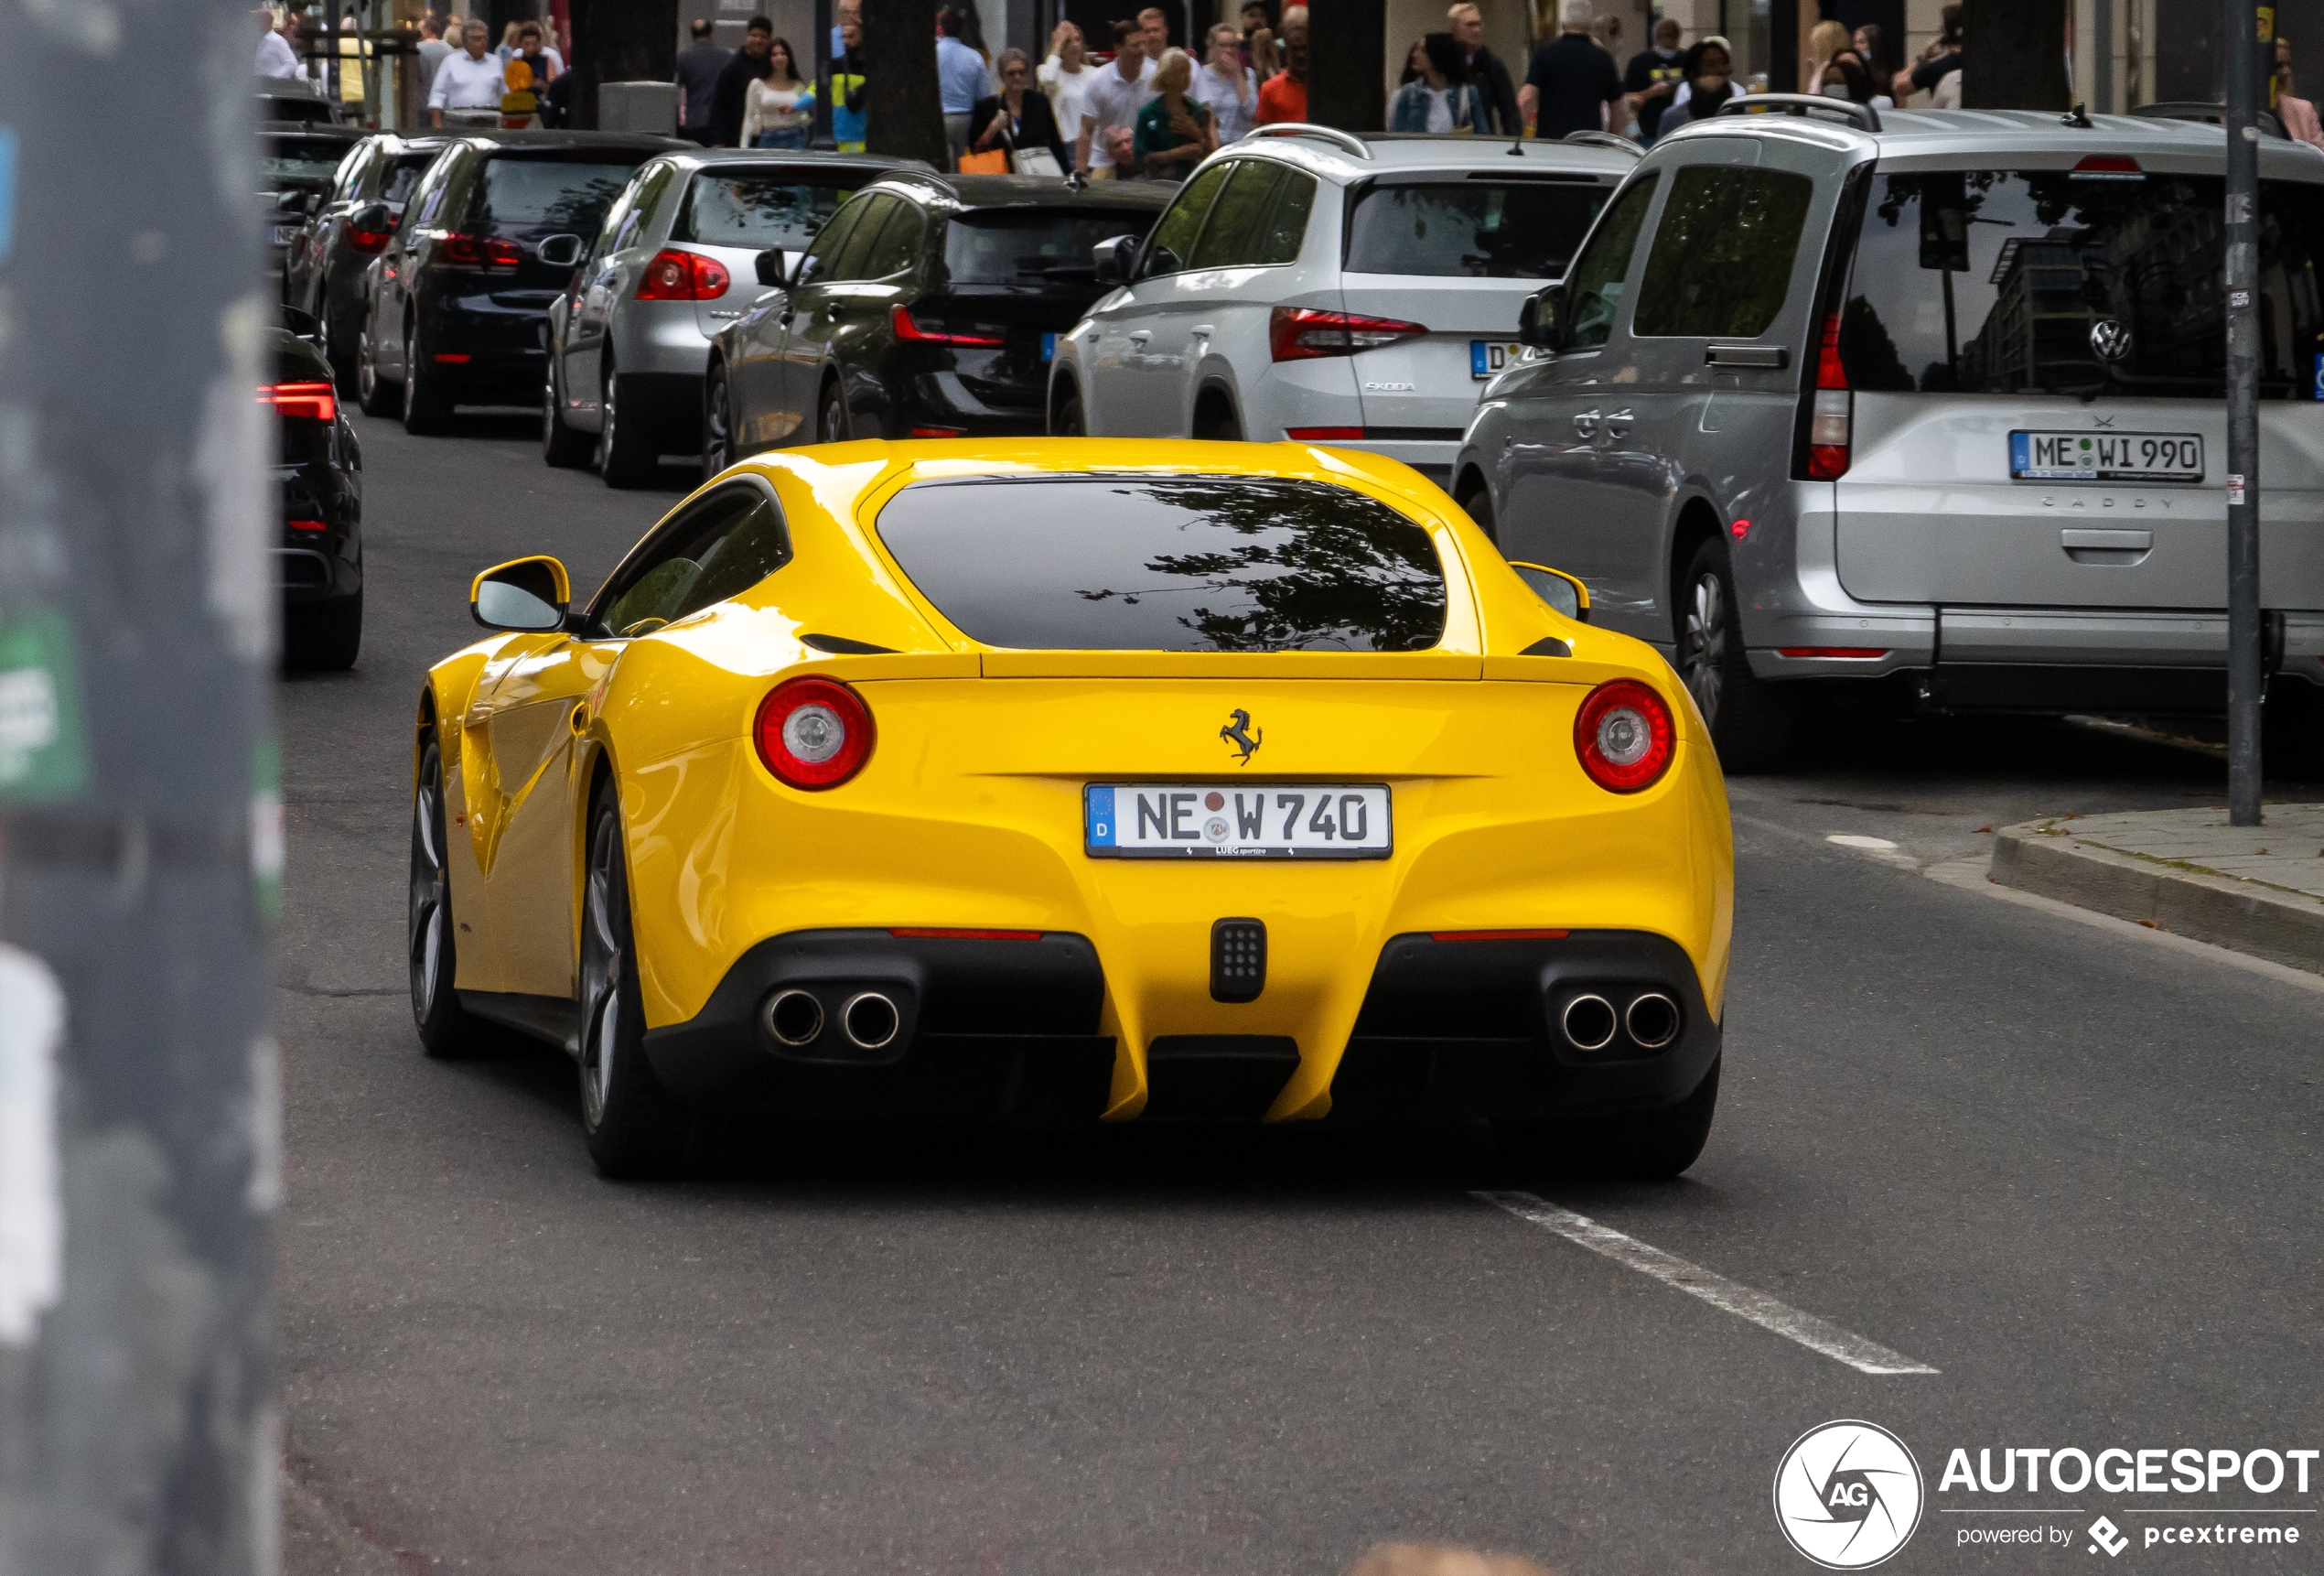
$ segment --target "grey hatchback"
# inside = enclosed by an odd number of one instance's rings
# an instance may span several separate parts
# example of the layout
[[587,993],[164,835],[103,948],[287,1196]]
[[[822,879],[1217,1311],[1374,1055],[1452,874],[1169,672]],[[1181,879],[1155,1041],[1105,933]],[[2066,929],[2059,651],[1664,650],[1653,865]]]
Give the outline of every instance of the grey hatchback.
[[[1836,102],[1753,100],[1791,113],[1720,115],[1660,141],[1606,209],[1564,280],[1528,301],[1520,333],[1536,351],[1486,388],[1456,463],[1454,491],[1512,556],[1558,565],[1590,587],[1593,620],[1656,642],[1680,669],[1730,770],[1780,760],[1803,704],[1849,680],[1918,708],[2200,713],[2224,709],[2223,135],[2219,126],[2168,119],[1989,112],[1877,112]],[[2324,675],[2324,152],[2273,138],[2261,146],[2263,595],[2273,668],[2271,723],[2294,712],[2311,731]]]

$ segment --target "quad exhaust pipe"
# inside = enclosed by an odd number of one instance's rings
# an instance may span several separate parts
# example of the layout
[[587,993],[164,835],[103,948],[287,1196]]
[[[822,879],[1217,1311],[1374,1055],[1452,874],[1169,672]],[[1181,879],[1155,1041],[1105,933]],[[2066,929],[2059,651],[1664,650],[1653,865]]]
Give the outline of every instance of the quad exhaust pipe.
[[1620,1020],[1613,1005],[1604,997],[1592,992],[1576,996],[1567,1003],[1561,1017],[1561,1026],[1568,1042],[1580,1051],[1594,1052],[1605,1049],[1614,1040]]
[[1672,998],[1659,991],[1650,991],[1638,996],[1630,1005],[1625,1015],[1625,1026],[1632,1041],[1643,1049],[1655,1050],[1669,1044],[1677,1035],[1681,1021],[1680,1009]]
[[771,998],[763,1014],[768,1031],[779,1043],[796,1049],[810,1045],[823,1033],[825,1014],[819,999],[808,991],[793,988],[782,990]]
[[850,998],[841,1009],[840,1021],[843,1031],[852,1044],[866,1051],[879,1050],[893,1042],[900,1029],[901,1015],[893,998],[878,991],[866,991]]
[[[827,1018],[823,1001],[812,991],[795,987],[777,991],[762,1009],[761,1021],[769,1035],[780,1045],[792,1050],[805,1050],[823,1037]],[[845,1040],[856,1049],[869,1052],[883,1049],[896,1041],[902,1025],[902,1013],[895,999],[884,992],[867,989],[850,996],[836,1012],[837,1025]]]
[[1681,1009],[1672,997],[1657,989],[1640,993],[1620,1011],[1607,997],[1591,991],[1576,995],[1566,1003],[1560,1017],[1560,1026],[1567,1042],[1579,1052],[1593,1052],[1609,1049],[1619,1032],[1626,1031],[1630,1042],[1642,1051],[1655,1051],[1666,1047],[1676,1039],[1683,1022]]

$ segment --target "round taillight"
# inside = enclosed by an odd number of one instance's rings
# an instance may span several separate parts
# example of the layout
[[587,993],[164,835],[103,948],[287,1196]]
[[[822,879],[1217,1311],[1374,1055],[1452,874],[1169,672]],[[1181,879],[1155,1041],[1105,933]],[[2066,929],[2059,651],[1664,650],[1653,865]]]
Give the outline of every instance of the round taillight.
[[1580,708],[1575,725],[1575,746],[1585,772],[1599,786],[1614,793],[1636,793],[1652,785],[1662,776],[1673,757],[1675,736],[1671,712],[1658,693],[1637,680],[1619,679],[1602,684],[1590,693]]
[[653,259],[647,271],[647,278],[657,292],[668,295],[676,295],[685,291],[690,284],[689,272],[683,260],[675,254],[665,253]]
[[753,737],[762,761],[778,779],[791,787],[812,791],[836,787],[855,776],[867,761],[875,743],[875,723],[867,707],[854,689],[833,679],[809,676],[789,680],[769,693],[758,710]]

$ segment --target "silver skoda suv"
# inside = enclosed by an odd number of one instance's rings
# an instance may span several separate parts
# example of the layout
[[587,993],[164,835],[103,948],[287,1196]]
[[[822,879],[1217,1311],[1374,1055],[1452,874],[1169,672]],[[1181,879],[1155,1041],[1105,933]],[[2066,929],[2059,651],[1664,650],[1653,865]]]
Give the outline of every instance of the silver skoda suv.
[[[1520,334],[1531,353],[1485,388],[1455,463],[1453,491],[1512,558],[1555,564],[1589,586],[1593,619],[1659,644],[1686,680],[1731,771],[1780,761],[1801,710],[1842,684],[1888,685],[1906,706],[1930,709],[2217,714],[2225,706],[2224,134],[2217,124],[2158,117],[1883,111],[1774,94],[1663,137],[1602,212],[1564,278],[1526,302]],[[2262,593],[2271,673],[2269,734],[2315,741],[2324,689],[2324,152],[2271,135],[2260,146]]]

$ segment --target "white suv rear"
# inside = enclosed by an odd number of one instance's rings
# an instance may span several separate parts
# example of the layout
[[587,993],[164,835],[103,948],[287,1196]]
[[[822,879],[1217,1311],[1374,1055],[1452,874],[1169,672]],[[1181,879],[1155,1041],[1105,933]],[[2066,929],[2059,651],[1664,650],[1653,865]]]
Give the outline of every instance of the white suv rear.
[[1327,442],[1399,459],[1443,482],[1475,406],[1479,389],[1515,355],[1518,310],[1543,280],[1559,277],[1602,203],[1638,160],[1634,151],[1587,143],[1383,135],[1361,138],[1321,127],[1273,125],[1223,149],[1197,169],[1136,254],[1121,254],[1124,277],[1055,348],[1049,402],[1051,433]]

